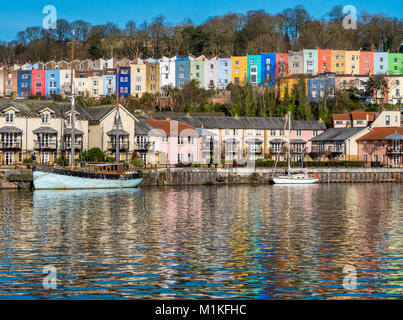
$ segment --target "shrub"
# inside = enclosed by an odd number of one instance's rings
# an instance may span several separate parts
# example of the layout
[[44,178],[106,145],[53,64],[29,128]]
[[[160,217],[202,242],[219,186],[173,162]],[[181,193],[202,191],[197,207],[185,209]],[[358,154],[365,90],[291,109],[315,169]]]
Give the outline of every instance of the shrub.
[[28,164],[31,163],[31,159],[29,158],[24,158],[23,161],[24,164]]
[[55,160],[55,164],[59,165],[60,166],[68,166],[69,162],[68,159],[67,159],[64,157],[60,157]]
[[134,167],[143,167],[144,165],[144,163],[143,159],[139,158],[137,158],[132,160],[131,159],[130,164]]
[[92,148],[87,151],[81,152],[79,156],[79,160],[81,161],[100,162],[104,161],[105,158],[103,153],[101,149],[96,147],[97,148]]

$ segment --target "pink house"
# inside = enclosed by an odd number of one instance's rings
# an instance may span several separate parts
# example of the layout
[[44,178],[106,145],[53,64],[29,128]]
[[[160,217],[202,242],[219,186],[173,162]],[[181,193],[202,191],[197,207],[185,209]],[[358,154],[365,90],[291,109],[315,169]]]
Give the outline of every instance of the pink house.
[[32,95],[40,95],[45,96],[46,94],[46,71],[44,70],[32,70]]
[[311,152],[311,146],[312,144],[310,140],[325,131],[324,129],[307,129],[303,128],[299,129],[297,126],[297,128],[293,128],[290,135],[291,145],[292,150],[294,150],[298,152],[302,149],[304,151],[305,155]]
[[166,155],[167,164],[172,165],[176,165],[180,163],[186,164],[191,163],[199,163],[202,158],[201,147],[202,138],[198,136],[195,127],[189,125],[175,120],[146,120],[148,124],[160,132],[160,138],[156,146],[158,153]]

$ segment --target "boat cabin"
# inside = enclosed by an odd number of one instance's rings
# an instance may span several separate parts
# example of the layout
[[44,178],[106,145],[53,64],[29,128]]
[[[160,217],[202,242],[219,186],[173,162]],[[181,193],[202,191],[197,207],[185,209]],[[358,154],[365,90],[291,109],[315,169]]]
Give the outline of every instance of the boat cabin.
[[101,174],[124,174],[126,170],[125,169],[123,164],[119,163],[109,163],[107,164],[91,164],[87,166],[87,170],[90,172]]

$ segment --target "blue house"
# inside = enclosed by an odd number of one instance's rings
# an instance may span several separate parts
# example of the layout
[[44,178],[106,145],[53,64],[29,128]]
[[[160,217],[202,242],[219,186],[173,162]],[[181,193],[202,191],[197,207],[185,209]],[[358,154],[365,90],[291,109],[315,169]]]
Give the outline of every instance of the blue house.
[[118,77],[117,82],[118,80],[119,96],[120,98],[128,96],[130,94],[131,82],[131,77],[130,75],[131,71],[130,67],[119,67]]
[[116,84],[117,84],[115,71],[113,70],[106,70],[103,76],[102,75],[103,91],[103,96],[111,96],[112,94],[116,94]]
[[30,70],[18,70],[17,77],[17,95],[20,97],[27,97],[31,95],[31,91],[32,85],[31,86],[32,80],[32,71]]
[[275,85],[276,77],[276,54],[274,53],[262,53],[261,56],[261,85],[264,86],[268,86],[270,87]]
[[224,89],[231,83],[232,75],[232,69],[231,58],[219,58],[218,61],[218,89]]
[[46,97],[50,97],[54,95],[59,95],[60,93],[60,71],[58,70],[46,70],[46,75],[45,90]]
[[189,57],[187,57],[180,60],[176,60],[175,73],[175,79],[176,87],[181,88],[188,82],[190,81],[190,64]]
[[321,101],[322,99],[333,98],[335,91],[335,78],[334,73],[323,73],[315,77],[307,79],[307,92],[308,100],[312,101],[317,102]]
[[388,53],[386,52],[374,52],[374,74],[386,74],[388,71]]

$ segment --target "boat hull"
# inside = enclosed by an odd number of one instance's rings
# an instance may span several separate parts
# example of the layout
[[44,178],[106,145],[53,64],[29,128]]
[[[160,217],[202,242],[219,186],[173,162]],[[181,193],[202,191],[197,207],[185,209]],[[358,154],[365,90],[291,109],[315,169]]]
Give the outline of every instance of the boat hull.
[[276,184],[313,184],[320,180],[318,179],[301,179],[283,178],[273,178],[273,182]]
[[112,176],[92,174],[83,174],[61,169],[55,170],[43,170],[33,169],[33,179],[34,189],[38,190],[51,189],[104,189],[127,188],[133,188],[138,186],[142,181],[141,175],[117,175],[113,177]]

